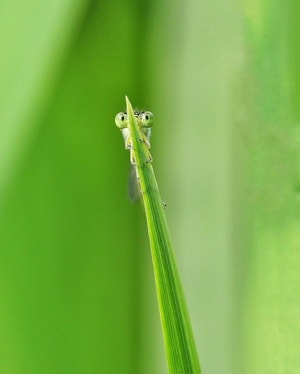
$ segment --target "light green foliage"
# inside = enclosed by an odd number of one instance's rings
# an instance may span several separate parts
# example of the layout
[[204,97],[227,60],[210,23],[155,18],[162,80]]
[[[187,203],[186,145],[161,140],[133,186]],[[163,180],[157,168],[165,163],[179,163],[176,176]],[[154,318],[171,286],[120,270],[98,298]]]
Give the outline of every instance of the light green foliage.
[[148,139],[144,137],[143,128],[150,125],[151,114],[135,114],[127,97],[126,102],[127,112],[117,115],[116,120],[117,126],[122,129],[128,129],[128,136],[124,138],[126,147],[130,149],[130,159],[136,168],[145,210],[153,264],[159,308],[168,362],[169,373],[200,373],[200,368],[193,335],[190,325],[189,317],[186,307],[175,260],[164,208],[165,208],[161,198],[151,162],[152,158],[149,152],[150,145]]

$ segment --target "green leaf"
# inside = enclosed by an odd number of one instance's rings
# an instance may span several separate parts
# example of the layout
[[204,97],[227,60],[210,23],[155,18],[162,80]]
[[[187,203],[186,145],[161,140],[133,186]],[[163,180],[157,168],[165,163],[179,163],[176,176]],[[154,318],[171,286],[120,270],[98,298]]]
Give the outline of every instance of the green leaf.
[[129,131],[131,135],[132,147],[134,154],[137,171],[139,178],[147,223],[156,285],[157,295],[164,339],[167,356],[169,371],[171,373],[200,373],[200,366],[199,361],[181,284],[175,260],[169,231],[165,213],[165,207],[160,195],[157,183],[152,165],[149,161],[149,151],[147,145],[141,140],[143,137],[130,102],[126,96],[127,111]]

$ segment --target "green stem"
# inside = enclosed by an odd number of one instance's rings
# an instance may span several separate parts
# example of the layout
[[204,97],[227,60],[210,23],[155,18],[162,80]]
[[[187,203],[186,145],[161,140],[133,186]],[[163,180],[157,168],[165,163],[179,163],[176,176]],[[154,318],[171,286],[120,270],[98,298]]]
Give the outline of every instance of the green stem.
[[141,141],[141,133],[130,102],[126,96],[127,113],[129,126],[128,125],[132,138],[132,145],[135,156],[136,165],[141,187],[142,197],[144,204],[153,263],[158,301],[163,333],[169,369],[169,373],[201,373],[200,366],[192,330],[183,292],[175,260],[163,202],[160,195],[157,183],[152,165],[149,161],[149,151],[144,142]]

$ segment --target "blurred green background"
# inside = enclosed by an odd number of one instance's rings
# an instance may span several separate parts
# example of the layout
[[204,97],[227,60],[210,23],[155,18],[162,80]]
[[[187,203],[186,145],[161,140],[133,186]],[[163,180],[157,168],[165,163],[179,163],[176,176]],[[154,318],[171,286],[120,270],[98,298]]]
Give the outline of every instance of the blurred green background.
[[129,159],[120,134],[114,123],[115,113],[125,109],[125,93],[136,107],[153,111],[155,115],[152,143],[153,164],[163,197],[168,204],[167,213],[204,373],[298,373],[300,365],[299,345],[300,337],[300,246],[299,205],[300,197],[299,23],[300,5],[296,0],[192,1],[165,1],[113,0],[109,2],[81,0],[0,0],[0,372],[4,374],[45,373],[167,373],[145,225],[141,205],[131,205],[126,195]]

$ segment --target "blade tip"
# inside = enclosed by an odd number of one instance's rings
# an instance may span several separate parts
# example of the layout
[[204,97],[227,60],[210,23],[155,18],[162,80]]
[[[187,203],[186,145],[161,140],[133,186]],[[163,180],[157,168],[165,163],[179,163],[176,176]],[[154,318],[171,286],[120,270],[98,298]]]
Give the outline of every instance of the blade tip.
[[125,97],[126,103],[127,112],[129,113],[129,112],[133,111],[131,103],[128,97],[127,98],[127,94]]

